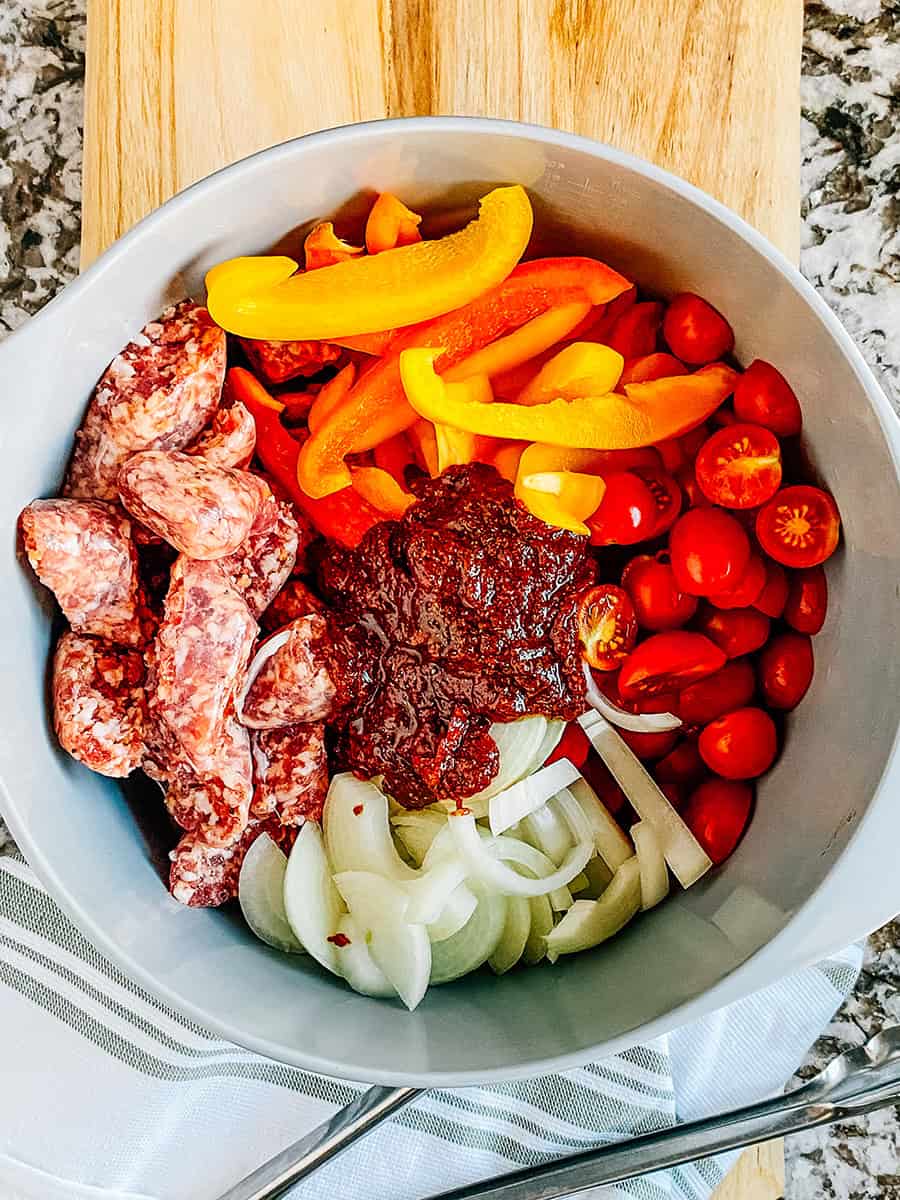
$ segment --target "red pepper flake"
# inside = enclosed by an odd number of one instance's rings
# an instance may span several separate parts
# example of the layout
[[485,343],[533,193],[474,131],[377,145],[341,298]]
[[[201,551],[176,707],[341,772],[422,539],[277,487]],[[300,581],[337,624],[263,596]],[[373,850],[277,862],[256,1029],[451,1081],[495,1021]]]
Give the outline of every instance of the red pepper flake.
[[362,814],[364,810],[363,804],[358,804],[353,807],[353,813],[358,816]]
[[344,934],[340,932],[330,936],[326,940],[339,948],[343,948],[351,944],[351,940]]

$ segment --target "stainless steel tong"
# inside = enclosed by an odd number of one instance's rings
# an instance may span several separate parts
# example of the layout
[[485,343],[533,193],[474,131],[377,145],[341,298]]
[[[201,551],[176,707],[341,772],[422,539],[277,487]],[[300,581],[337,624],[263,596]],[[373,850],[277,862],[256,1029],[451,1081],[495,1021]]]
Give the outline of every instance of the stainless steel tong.
[[[860,1115],[900,1101],[900,1027],[890,1027],[859,1048],[841,1054],[808,1083],[778,1097],[698,1121],[683,1124],[622,1143],[574,1155],[435,1196],[432,1200],[555,1200],[654,1171]],[[418,1089],[374,1087],[227,1191],[218,1200],[273,1200],[419,1096]]]

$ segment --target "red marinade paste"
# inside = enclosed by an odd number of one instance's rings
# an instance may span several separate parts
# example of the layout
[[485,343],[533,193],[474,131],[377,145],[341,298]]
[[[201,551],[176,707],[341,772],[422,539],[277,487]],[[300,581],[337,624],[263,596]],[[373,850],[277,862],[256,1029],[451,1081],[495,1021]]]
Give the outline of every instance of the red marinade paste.
[[368,777],[383,774],[386,790],[407,808],[421,808],[441,798],[465,799],[485,787],[499,770],[498,751],[488,732],[491,723],[536,714],[572,720],[586,708],[577,625],[578,595],[594,581],[595,568],[583,536],[550,527],[527,512],[514,498],[512,486],[491,467],[475,464],[450,468],[437,479],[420,478],[412,486],[418,500],[400,521],[383,522],[370,529],[356,549],[347,551],[331,543],[319,566],[319,584],[330,609],[332,668],[339,695],[346,697],[334,719],[338,763]]

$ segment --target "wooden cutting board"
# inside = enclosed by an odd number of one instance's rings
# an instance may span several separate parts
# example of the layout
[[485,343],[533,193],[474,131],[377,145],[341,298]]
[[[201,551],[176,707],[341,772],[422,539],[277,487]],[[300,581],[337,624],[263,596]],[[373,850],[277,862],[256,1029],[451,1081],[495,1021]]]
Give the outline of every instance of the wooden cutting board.
[[[799,89],[802,0],[251,0],[156,0],[151,4],[88,0],[82,260],[85,266],[129,227],[175,192],[221,166],[268,145],[315,129],[384,116],[457,113],[522,119],[590,135],[646,157],[694,182],[742,214],[794,259],[799,249]],[[780,1145],[747,1153],[716,1200],[770,1200],[782,1193],[783,1167]]]

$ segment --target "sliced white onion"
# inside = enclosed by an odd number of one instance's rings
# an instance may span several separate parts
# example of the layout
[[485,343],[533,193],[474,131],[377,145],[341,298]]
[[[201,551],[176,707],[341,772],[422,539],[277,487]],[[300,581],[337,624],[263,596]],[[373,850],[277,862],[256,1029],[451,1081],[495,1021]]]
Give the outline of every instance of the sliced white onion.
[[[569,883],[569,890],[572,895],[576,896],[590,888],[590,881],[588,876],[584,870]],[[586,866],[590,866],[589,862]]]
[[264,640],[259,646],[249,665],[243,685],[235,700],[235,714],[239,722],[243,723],[243,708],[246,698],[256,679],[265,664],[289,639],[292,630],[288,627],[273,634]]
[[341,773],[332,778],[325,801],[323,816],[323,830],[327,855],[334,874],[349,871],[368,871],[396,880],[415,879],[418,873],[400,858],[392,837],[388,814],[388,798],[372,783],[360,780],[350,773]]
[[498,975],[504,974],[517,964],[523,955],[531,929],[531,911],[529,898],[521,897],[508,897],[506,918],[501,936],[488,961],[489,966]]
[[529,716],[511,722],[493,723],[489,731],[498,748],[500,758],[498,773],[483,790],[462,801],[470,809],[482,801],[486,801],[534,769],[542,749],[547,732],[547,719],[541,716]]
[[290,953],[305,953],[304,949],[288,922],[284,902],[284,881],[288,858],[267,834],[262,834],[251,844],[240,869],[238,897],[243,915],[252,931],[264,942],[278,950]]
[[538,770],[492,797],[490,804],[490,827],[493,834],[500,834],[539,808],[558,792],[579,777],[579,772],[568,758],[561,758]]
[[642,910],[647,911],[665,899],[669,891],[669,874],[659,840],[653,828],[644,820],[631,827],[631,836],[635,846],[640,872],[642,899]]
[[327,939],[335,933],[343,910],[340,896],[333,883],[320,829],[313,821],[307,821],[301,828],[288,859],[284,880],[284,904],[286,916],[295,935],[308,952],[326,969],[337,974],[336,946]]
[[574,953],[594,947],[616,934],[640,911],[641,901],[640,873],[637,858],[633,856],[617,870],[610,885],[598,900],[577,900],[547,937],[547,957],[554,962],[560,955]]
[[541,961],[546,956],[546,938],[552,929],[554,924],[553,911],[548,897],[543,896],[529,898],[528,902],[531,910],[531,926],[522,959],[526,964],[532,965]]
[[373,960],[396,990],[404,1004],[411,1010],[415,1009],[427,990],[431,966],[431,945],[424,925],[407,923],[404,914],[406,899],[403,890],[396,882],[368,871],[346,871],[335,875],[334,882],[353,916],[361,928]]
[[432,945],[431,983],[438,984],[449,982],[474,971],[486,962],[494,951],[503,933],[507,912],[507,897],[482,889],[477,892],[478,902],[474,912],[468,922],[452,936]]
[[458,932],[471,918],[477,904],[477,899],[473,891],[466,884],[461,884],[454,890],[437,919],[427,926],[428,934],[432,943],[443,941]]
[[568,825],[551,800],[535,810],[522,820],[521,824],[525,840],[548,856],[556,867],[560,866],[573,846],[573,839]]
[[[682,721],[672,713],[653,713],[637,714],[631,713],[610,701],[598,687],[589,666],[584,660],[582,664],[587,687],[586,698],[593,709],[613,725],[635,732],[654,732],[670,730],[681,727]],[[587,733],[585,722],[589,722],[593,714],[589,711],[577,719]]]
[[561,740],[568,722],[562,719],[548,718],[546,732],[543,742],[536,755],[531,769],[535,770],[545,764],[548,757],[554,751]]
[[[512,869],[502,860],[523,862],[523,852],[531,848],[511,838],[497,838],[493,843],[482,840],[471,814],[459,814],[449,817],[449,827],[459,855],[467,863],[473,874],[485,884],[503,894],[526,896],[545,894],[565,885],[581,871],[594,852],[593,843],[579,843],[573,847],[560,867],[541,878],[527,878]],[[535,859],[526,855],[524,865],[531,866]]]
[[577,802],[590,826],[596,850],[612,873],[634,854],[634,849],[627,836],[587,781],[582,777],[570,784],[568,790]]
[[404,810],[391,818],[391,827],[395,840],[399,840],[415,864],[421,866],[436,835],[442,830],[446,828],[447,816],[445,812],[438,812],[432,809],[418,811]]
[[597,716],[588,733],[591,742],[619,784],[640,818],[652,827],[658,838],[666,861],[681,885],[686,888],[692,885],[711,868],[712,862],[684,822],[638,759],[612,727],[601,717]]
[[602,857],[598,855],[589,862],[585,868],[584,873],[588,881],[588,885],[584,890],[586,894],[583,898],[598,899],[606,890],[613,877],[613,872]]
[[417,878],[399,882],[408,900],[404,918],[410,923],[430,925],[437,921],[453,893],[466,880],[468,872],[464,863],[458,858],[448,857],[420,874]]
[[341,916],[336,929],[335,958],[338,972],[354,991],[370,997],[393,997],[398,994],[373,959],[366,941],[362,927],[352,914],[346,913]]

